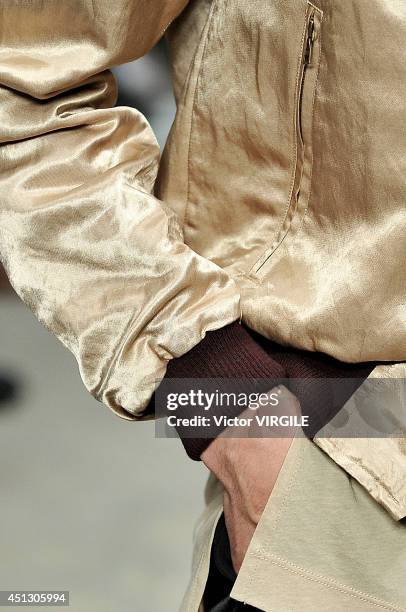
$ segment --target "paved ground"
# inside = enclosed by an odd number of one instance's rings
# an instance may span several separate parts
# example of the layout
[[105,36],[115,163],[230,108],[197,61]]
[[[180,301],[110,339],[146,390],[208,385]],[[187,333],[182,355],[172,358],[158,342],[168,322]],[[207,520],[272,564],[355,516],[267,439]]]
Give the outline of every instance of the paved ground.
[[186,459],[179,441],[154,439],[153,424],[128,423],[113,415],[89,396],[82,386],[74,360],[58,342],[38,324],[29,310],[14,298],[0,299],[0,370],[7,368],[22,379],[24,392],[17,404],[0,408],[0,589],[70,589],[72,612],[175,612],[178,608],[189,572],[193,523],[202,506],[202,490],[206,475],[205,468]]

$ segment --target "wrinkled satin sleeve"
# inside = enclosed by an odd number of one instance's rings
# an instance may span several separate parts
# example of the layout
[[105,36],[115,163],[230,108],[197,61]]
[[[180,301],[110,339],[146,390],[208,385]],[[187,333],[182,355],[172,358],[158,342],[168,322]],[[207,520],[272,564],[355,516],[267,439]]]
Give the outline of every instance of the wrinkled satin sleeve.
[[6,0],[2,3],[0,25],[0,254],[13,287],[39,318],[76,356],[84,383],[90,392],[123,417],[142,417],[156,383],[164,374],[168,360],[189,351],[208,331],[224,326],[239,317],[239,295],[237,287],[225,272],[184,245],[179,221],[167,206],[152,195],[159,162],[159,147],[145,118],[133,108],[116,107],[116,86],[109,67],[141,56],[158,40],[167,26],[185,6],[187,0],[114,0],[30,0]]

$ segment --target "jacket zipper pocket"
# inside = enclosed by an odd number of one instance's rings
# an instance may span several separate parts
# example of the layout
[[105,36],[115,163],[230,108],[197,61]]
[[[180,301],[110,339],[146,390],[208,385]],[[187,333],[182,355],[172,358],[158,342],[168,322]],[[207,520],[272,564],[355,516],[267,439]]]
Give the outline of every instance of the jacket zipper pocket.
[[313,162],[312,140],[313,128],[313,114],[314,100],[318,75],[321,48],[320,43],[321,11],[308,2],[308,8],[304,38],[296,107],[297,157],[294,182],[291,197],[289,228],[292,224],[293,216],[297,214],[301,219],[307,208],[310,192],[311,175]]
[[314,93],[317,77],[317,72],[319,56],[319,32],[320,22],[317,18],[317,10],[310,5],[310,11],[308,15],[304,42],[299,91],[297,108],[298,112],[297,121],[297,125],[299,140],[302,146],[305,144],[309,122],[308,111],[312,114],[313,100]]
[[295,229],[301,222],[307,209],[310,193],[313,158],[312,146],[313,120],[313,110],[321,52],[321,44],[320,35],[321,31],[322,11],[308,1],[307,6],[298,72],[298,79],[296,85],[294,113],[294,117],[296,136],[296,154],[291,187],[289,195],[289,207],[281,228],[272,244],[251,269],[255,276],[260,271],[285,239],[288,233],[294,233]]
[[297,152],[296,170],[292,193],[292,198],[289,211],[289,229],[292,224],[293,215],[305,213],[310,193],[311,172],[313,164],[312,139],[313,110],[320,56],[320,13],[310,2],[308,6],[300,72],[299,86],[297,95],[296,114]]

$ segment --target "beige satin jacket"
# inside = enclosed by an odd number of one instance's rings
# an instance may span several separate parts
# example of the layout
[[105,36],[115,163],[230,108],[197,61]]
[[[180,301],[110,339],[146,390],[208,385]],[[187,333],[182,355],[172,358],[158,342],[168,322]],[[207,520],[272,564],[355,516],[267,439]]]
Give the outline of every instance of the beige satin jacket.
[[[121,416],[141,419],[157,381],[163,377],[168,360],[190,350],[206,333],[242,317],[246,324],[272,340],[304,349],[322,351],[345,361],[406,361],[405,234],[406,4],[397,0],[285,0],[101,0],[3,0],[0,16],[0,156],[0,254],[14,288],[40,319],[75,354],[87,389]],[[116,87],[109,68],[144,55],[173,23],[168,31],[178,112],[162,161],[156,140],[145,118],[133,108],[115,107]],[[374,450],[353,440],[330,442],[324,448],[398,518],[406,514],[405,479],[390,467],[405,462],[404,444],[382,440],[378,462]],[[397,365],[397,375],[404,376],[406,367]]]

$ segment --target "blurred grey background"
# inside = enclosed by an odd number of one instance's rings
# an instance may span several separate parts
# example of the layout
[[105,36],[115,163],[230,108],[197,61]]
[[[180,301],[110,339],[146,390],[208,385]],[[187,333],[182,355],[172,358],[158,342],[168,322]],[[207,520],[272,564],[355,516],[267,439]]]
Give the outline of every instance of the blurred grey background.
[[[203,506],[203,489],[207,473],[203,465],[188,460],[178,440],[155,439],[153,423],[132,423],[121,420],[89,396],[82,385],[74,359],[37,321],[0,278],[0,379],[17,382],[17,394],[0,403],[0,590],[60,589],[70,591],[72,612],[176,612],[189,579],[193,525]],[[162,43],[146,57],[116,70],[120,94],[119,104],[133,105],[147,116],[162,147],[166,139],[174,113],[174,105],[164,47]]]

